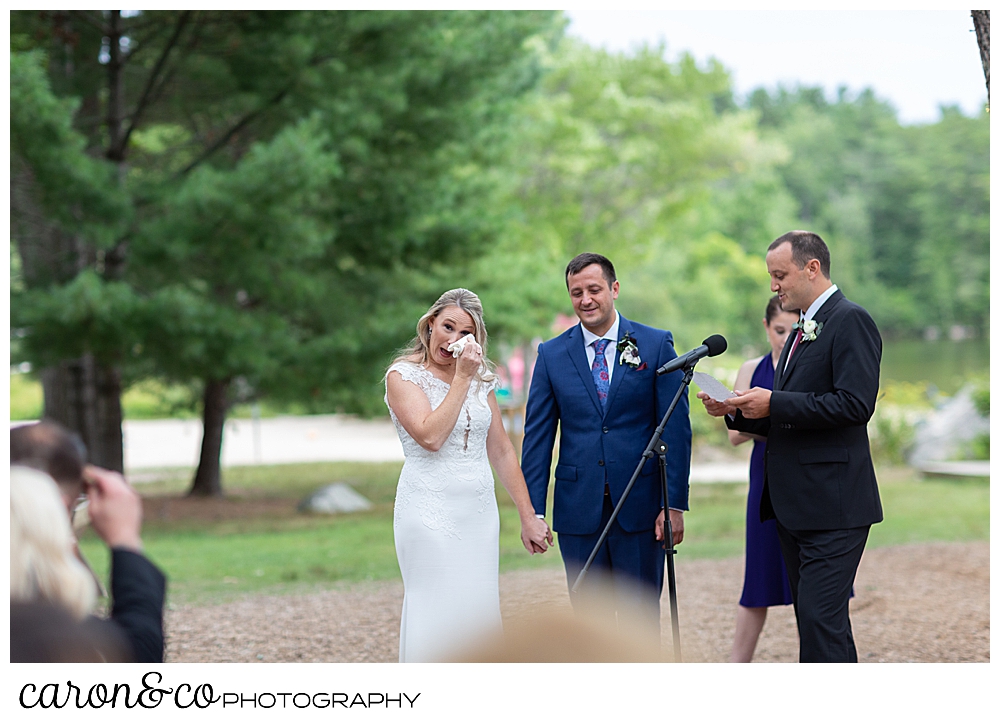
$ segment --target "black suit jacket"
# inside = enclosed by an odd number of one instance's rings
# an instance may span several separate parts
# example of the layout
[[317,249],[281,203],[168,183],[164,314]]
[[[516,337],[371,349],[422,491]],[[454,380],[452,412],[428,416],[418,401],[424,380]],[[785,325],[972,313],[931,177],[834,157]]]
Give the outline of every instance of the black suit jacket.
[[813,319],[824,325],[814,341],[803,341],[784,369],[795,336],[790,334],[777,365],[768,418],[748,420],[739,412],[726,422],[730,428],[767,436],[765,478],[760,510],[761,520],[774,518],[790,530],[826,530],[862,527],[882,521],[882,510],[869,446],[867,424],[873,414],[878,390],[882,343],[876,325],[865,309],[851,302],[838,290],[821,307]]
[[124,549],[112,549],[111,584],[112,603],[111,620],[122,630],[131,647],[135,663],[162,663],[164,655],[163,612],[165,600],[166,579],[160,570],[142,554]]
[[90,615],[82,621],[76,621],[63,607],[41,600],[24,603],[11,602],[11,662],[117,662],[162,663],[164,655],[163,610],[165,598],[166,578],[147,558],[136,552],[119,548],[112,550],[111,588],[113,601],[110,621]]

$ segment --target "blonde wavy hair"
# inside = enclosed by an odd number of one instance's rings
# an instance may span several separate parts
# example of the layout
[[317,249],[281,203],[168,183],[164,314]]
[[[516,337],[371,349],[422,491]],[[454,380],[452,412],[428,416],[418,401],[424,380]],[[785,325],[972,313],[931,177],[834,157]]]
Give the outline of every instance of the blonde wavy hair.
[[483,361],[475,378],[480,382],[492,382],[496,379],[495,366],[488,360],[488,335],[483,316],[483,308],[479,297],[472,291],[460,287],[444,292],[419,320],[416,326],[417,334],[408,345],[399,350],[389,366],[402,361],[414,362],[425,367],[429,360],[430,323],[446,308],[455,307],[469,314],[473,321],[475,341],[483,348]]
[[93,578],[74,552],[75,542],[67,511],[54,480],[44,472],[21,466],[10,466],[10,598],[12,602],[32,602],[42,600],[61,606],[79,620],[90,613],[96,600],[96,591]]

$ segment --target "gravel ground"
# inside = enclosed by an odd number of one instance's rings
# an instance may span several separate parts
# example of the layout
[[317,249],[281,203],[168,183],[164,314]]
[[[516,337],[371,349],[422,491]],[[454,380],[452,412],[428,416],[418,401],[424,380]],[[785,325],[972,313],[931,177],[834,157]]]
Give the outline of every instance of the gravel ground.
[[[300,596],[256,596],[214,606],[183,606],[166,612],[168,662],[395,662],[398,657],[398,629],[403,590],[401,582],[376,582]],[[989,662],[989,542],[915,545],[868,550],[860,564],[851,619],[861,662]],[[728,658],[742,578],[742,559],[684,561],[682,553],[677,563],[678,606],[683,657],[686,662],[725,662]],[[570,608],[562,568],[507,572],[500,580],[501,606],[505,621],[516,624],[541,610],[561,612]],[[757,662],[795,662],[798,653],[792,606],[771,609],[757,649]],[[669,608],[664,594],[662,626],[666,643],[670,640]]]

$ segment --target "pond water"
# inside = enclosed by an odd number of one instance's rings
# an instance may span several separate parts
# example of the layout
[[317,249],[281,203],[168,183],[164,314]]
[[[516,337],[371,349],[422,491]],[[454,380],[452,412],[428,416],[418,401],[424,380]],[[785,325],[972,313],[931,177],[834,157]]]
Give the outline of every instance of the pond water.
[[965,380],[973,376],[989,374],[989,340],[976,339],[959,341],[888,340],[884,342],[881,375],[883,381],[928,382],[934,385],[943,393],[950,395],[957,391]]

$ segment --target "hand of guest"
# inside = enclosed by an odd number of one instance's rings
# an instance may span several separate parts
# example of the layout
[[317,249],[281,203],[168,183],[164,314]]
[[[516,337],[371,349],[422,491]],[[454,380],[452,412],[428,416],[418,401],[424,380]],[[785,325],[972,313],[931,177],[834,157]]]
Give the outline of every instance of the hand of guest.
[[521,525],[521,539],[525,547],[532,555],[536,553],[544,553],[553,543],[553,535],[546,522],[533,514],[522,516]]
[[735,409],[740,409],[745,417],[751,419],[757,419],[766,417],[770,415],[770,406],[771,390],[758,387],[745,391],[736,391],[737,397],[726,400],[725,404],[730,407],[730,413]]
[[141,552],[142,546],[140,535],[142,513],[141,498],[119,473],[89,465],[82,472],[89,500],[88,511],[94,531],[110,548],[124,548]]
[[707,393],[700,391],[696,395],[703,403],[708,414],[714,417],[721,417],[727,414],[731,414],[733,410],[724,402],[719,402],[710,397]]

